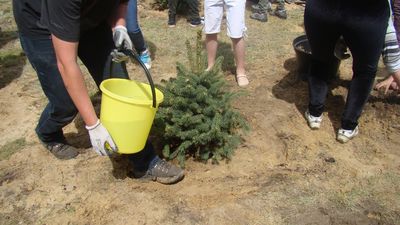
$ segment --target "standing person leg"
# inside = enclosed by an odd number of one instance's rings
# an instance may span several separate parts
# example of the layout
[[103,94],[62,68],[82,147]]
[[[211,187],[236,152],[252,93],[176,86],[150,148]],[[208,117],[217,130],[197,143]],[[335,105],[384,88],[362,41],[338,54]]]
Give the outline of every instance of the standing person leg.
[[243,87],[248,85],[249,81],[246,75],[245,68],[245,43],[244,38],[231,38],[233,46],[235,59],[236,67],[236,79],[239,86]]
[[130,0],[128,4],[127,14],[126,19],[126,24],[129,36],[131,40],[136,51],[139,55],[140,60],[144,63],[148,70],[149,69],[151,68],[151,60],[150,53],[144,39],[142,32],[138,23],[137,2],[137,0]]
[[78,153],[77,149],[67,144],[62,129],[73,120],[78,112],[66,89],[57,65],[57,61],[51,39],[34,39],[20,35],[21,45],[31,64],[35,70],[43,90],[49,102],[46,106],[40,117],[37,127],[35,129],[39,139],[50,152],[56,157],[60,159],[70,159],[76,157]]
[[233,46],[235,59],[236,67],[236,80],[239,86],[243,87],[248,85],[249,81],[246,75],[245,68],[245,43],[244,38],[231,38]]
[[169,6],[168,15],[169,17],[168,22],[168,26],[171,27],[175,27],[176,25],[176,13],[178,2],[180,0],[168,0],[168,8]]
[[207,70],[209,70],[213,67],[215,63],[217,50],[218,46],[218,32],[219,34],[223,15],[224,4],[223,0],[204,0],[204,8],[205,18],[204,23],[205,23],[204,27],[204,31],[206,35],[206,39],[207,61],[208,61]]
[[335,65],[334,51],[335,45],[340,35],[340,33],[337,27],[333,22],[338,19],[334,14],[336,12],[322,14],[321,12],[329,12],[329,8],[336,8],[333,6],[326,5],[325,1],[311,0],[306,6],[304,17],[304,22],[306,34],[311,48],[312,56],[310,70],[308,78],[309,98],[309,103],[308,108],[305,113],[305,117],[311,129],[319,129],[322,119],[322,115],[328,90],[328,84],[330,77],[330,72]]
[[199,14],[199,0],[186,0],[187,3],[189,8],[189,12],[188,10],[189,15],[188,22],[189,20],[189,25],[193,27],[196,27],[202,24]]
[[218,46],[218,40],[217,35],[219,34],[206,34],[206,42],[207,58],[207,62],[208,62],[207,66],[207,70],[209,70],[213,67],[215,63]]
[[235,0],[234,2],[230,1],[226,1],[226,5],[227,27],[228,31],[227,32],[228,36],[231,38],[234,52],[236,67],[236,78],[238,85],[242,87],[248,85],[249,83],[245,70],[245,45],[244,36],[246,31],[245,20],[245,8],[246,0]]
[[267,22],[268,20],[267,11],[269,12],[271,9],[271,3],[268,1],[270,0],[261,0],[257,3],[259,4],[252,5],[252,13],[250,16],[251,19],[254,19],[263,22]]
[[268,11],[269,13],[271,10],[271,4],[269,0],[259,0],[257,4],[253,5],[252,4],[252,9],[254,12],[265,13]]
[[274,12],[274,15],[282,19],[287,19],[287,13],[285,7],[285,1],[283,0],[278,0],[276,1],[277,5]]
[[[389,15],[388,1],[384,1],[373,5],[364,6],[362,10],[358,7],[356,11],[354,7],[360,6],[349,6],[348,15],[363,17],[363,20],[346,20],[343,36],[353,56],[353,77],[349,87],[345,108],[342,117],[341,129],[339,129],[337,139],[341,142],[346,142],[358,134],[358,120],[367,101],[374,82],[378,63],[382,51]],[[360,15],[354,13],[359,11]]]

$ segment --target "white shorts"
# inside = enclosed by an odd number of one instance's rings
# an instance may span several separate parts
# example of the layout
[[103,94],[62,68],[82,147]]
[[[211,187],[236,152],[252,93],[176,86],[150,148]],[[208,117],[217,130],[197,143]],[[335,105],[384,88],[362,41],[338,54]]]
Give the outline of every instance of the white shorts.
[[227,35],[232,38],[242,38],[245,34],[246,29],[245,22],[245,10],[246,0],[205,0],[204,5],[204,12],[205,16],[204,25],[204,33],[209,34],[220,33],[221,24],[224,13],[224,8],[226,9],[227,29]]

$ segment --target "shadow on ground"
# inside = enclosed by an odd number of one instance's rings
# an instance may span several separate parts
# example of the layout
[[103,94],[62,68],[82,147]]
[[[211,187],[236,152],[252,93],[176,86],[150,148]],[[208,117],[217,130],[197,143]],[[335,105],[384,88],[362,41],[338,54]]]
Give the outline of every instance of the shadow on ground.
[[[289,73],[281,80],[277,84],[273,86],[272,91],[273,95],[277,98],[285,101],[291,104],[295,104],[298,111],[303,115],[307,109],[309,96],[308,95],[308,91],[307,78],[300,74],[297,69],[297,63],[296,58],[292,58],[285,60],[284,67]],[[345,104],[345,100],[347,93],[343,95],[342,92],[338,94],[332,91],[340,86],[347,88],[350,82],[348,80],[344,80],[340,78],[340,73],[339,71],[337,78],[331,81],[329,85],[329,90],[327,96],[326,102],[325,111],[328,112],[328,116],[336,130],[340,127],[340,121],[343,110]]]
[[[8,53],[10,54],[0,54],[0,89],[4,88],[14,80],[21,76],[22,70],[25,64],[26,58],[24,54],[22,53],[17,54],[13,53]],[[9,32],[4,32],[0,31],[0,49],[8,43],[16,39],[17,39],[17,33],[8,31]]]
[[4,32],[0,30],[0,48],[1,48],[9,42],[14,40],[18,38],[18,35],[16,31],[6,31]]
[[4,56],[0,56],[0,89],[4,88],[14,80],[20,77],[22,73],[23,68],[25,64],[26,59],[25,55],[21,53],[22,54],[16,55],[9,54]]

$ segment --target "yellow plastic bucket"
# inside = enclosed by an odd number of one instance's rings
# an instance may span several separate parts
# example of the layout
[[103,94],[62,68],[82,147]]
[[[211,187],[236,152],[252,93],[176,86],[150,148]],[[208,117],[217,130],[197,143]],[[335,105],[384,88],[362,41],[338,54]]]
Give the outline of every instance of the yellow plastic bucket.
[[[131,80],[125,79],[112,78],[103,81],[100,86],[102,93],[100,120],[109,132],[118,148],[118,152],[122,154],[131,154],[141,151],[144,147],[147,139],[159,104],[163,101],[164,97],[161,91],[147,84]],[[155,97],[151,94],[155,92]]]

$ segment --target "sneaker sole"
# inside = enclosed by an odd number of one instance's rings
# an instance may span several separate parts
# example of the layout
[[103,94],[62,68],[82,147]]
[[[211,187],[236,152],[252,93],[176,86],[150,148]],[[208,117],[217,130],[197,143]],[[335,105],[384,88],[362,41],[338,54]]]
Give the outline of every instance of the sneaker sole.
[[173,28],[177,26],[176,25],[168,25],[169,28]]
[[314,126],[310,124],[307,125],[309,126],[311,130],[319,130],[320,128],[320,126]]
[[79,152],[77,152],[72,155],[67,156],[63,156],[57,155],[49,151],[50,153],[51,154],[58,159],[63,160],[68,160],[76,158],[79,154]]
[[358,135],[359,131],[358,131],[351,137],[347,137],[343,135],[338,135],[336,139],[338,139],[336,140],[343,144],[348,142]]
[[337,141],[343,144],[344,144],[350,141],[353,137],[351,138],[346,137],[342,136],[338,136],[337,139]]
[[197,25],[189,24],[190,26],[194,28],[197,27],[201,26],[201,24]]
[[157,182],[163,184],[174,184],[180,181],[184,178],[184,171],[182,171],[182,172],[175,176],[171,177],[161,177],[151,176],[137,177],[133,176],[134,178],[143,182],[148,182],[152,181]]
[[347,143],[348,142],[358,135],[358,132],[357,134],[349,138],[349,137],[342,136],[338,136],[337,139],[337,141],[343,144]]
[[307,110],[304,114],[304,116],[306,120],[307,124],[311,130],[319,130],[321,125],[321,123],[310,123],[307,118],[308,116],[307,112],[308,112]]
[[79,150],[77,149],[74,151],[70,151],[70,153],[66,155],[61,155],[56,153],[52,150],[47,147],[45,143],[41,142],[41,143],[48,153],[49,153],[55,157],[60,160],[68,160],[76,158],[79,154]]
[[184,171],[181,172],[181,173],[173,177],[155,177],[154,181],[164,184],[174,184],[180,181],[184,178]]
[[262,22],[268,22],[267,18],[266,20],[261,20],[257,18],[252,17],[250,16],[251,19],[256,20]]

